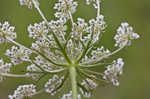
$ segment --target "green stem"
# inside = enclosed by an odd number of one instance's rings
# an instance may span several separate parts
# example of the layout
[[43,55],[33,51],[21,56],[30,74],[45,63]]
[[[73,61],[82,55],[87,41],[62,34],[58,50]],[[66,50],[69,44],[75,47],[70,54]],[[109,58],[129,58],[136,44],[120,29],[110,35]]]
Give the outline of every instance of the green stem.
[[73,66],[71,66],[69,72],[70,70],[70,75],[72,86],[72,99],[77,99],[77,86],[76,75],[77,77],[76,72],[76,68]]
[[63,64],[60,64],[56,63],[48,57],[42,53],[38,51],[38,55],[39,54],[45,59],[51,63],[57,66],[61,66],[65,67],[67,65]]
[[55,40],[57,44],[61,50],[64,56],[68,63],[71,63],[71,61],[67,55],[66,51],[65,50],[60,43],[56,35],[54,34],[56,33],[52,33]]
[[92,80],[94,80],[98,82],[105,82],[106,83],[108,81],[101,79],[100,79],[89,74],[78,68],[79,69],[77,69],[79,73],[80,73],[84,76]]
[[84,58],[90,48],[91,43],[93,39],[93,34],[94,36],[93,31],[91,35],[91,40],[88,41],[87,46],[84,45],[84,47],[83,45],[84,49],[81,55],[77,61],[76,60],[77,65],[82,59],[83,58]]
[[109,65],[113,63],[97,63],[99,64],[85,65],[87,64],[83,65],[77,65],[80,67],[84,68],[88,68],[101,67],[106,67],[104,66]]

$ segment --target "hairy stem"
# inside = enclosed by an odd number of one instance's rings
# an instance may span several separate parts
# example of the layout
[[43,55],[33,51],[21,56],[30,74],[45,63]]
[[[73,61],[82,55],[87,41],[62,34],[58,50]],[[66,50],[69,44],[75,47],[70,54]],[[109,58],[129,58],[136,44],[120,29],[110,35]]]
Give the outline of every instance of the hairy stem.
[[73,66],[71,66],[69,72],[70,70],[70,75],[72,87],[72,99],[77,99],[77,85],[76,76],[77,76],[76,72],[76,68]]

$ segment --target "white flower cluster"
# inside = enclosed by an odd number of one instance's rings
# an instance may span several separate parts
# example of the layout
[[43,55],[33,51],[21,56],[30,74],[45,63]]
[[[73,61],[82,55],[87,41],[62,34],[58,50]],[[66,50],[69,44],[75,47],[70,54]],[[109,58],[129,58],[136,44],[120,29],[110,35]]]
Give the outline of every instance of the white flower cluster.
[[67,28],[67,24],[66,26],[65,23],[66,21],[59,19],[61,20],[53,21],[55,20],[50,21],[49,26],[49,27],[53,33],[55,33],[58,37],[58,38],[63,44],[65,41],[65,37]]
[[60,79],[58,75],[54,75],[51,80],[50,78],[47,83],[46,81],[45,88],[46,88],[46,92],[52,95],[57,94],[55,93],[60,90],[56,89],[59,88],[59,87],[62,83],[62,79],[63,81],[64,77],[63,75]]
[[87,56],[87,55],[81,60],[81,64],[83,64],[91,60],[95,60],[102,57],[103,56],[107,55],[111,53],[109,49],[105,49],[104,46],[100,46],[102,47],[95,49],[97,50],[92,50],[91,52],[91,56]]
[[102,45],[99,49],[98,47],[97,49],[92,51],[91,54],[92,58],[91,56],[92,59],[96,59],[100,57],[111,53],[110,52],[107,48],[106,51]]
[[34,62],[38,65],[42,67],[40,68],[42,68],[46,71],[51,71],[52,69],[52,65],[51,67],[52,64],[47,61],[42,57],[41,56],[37,56],[36,58],[35,56],[35,61]]
[[20,0],[20,5],[25,5],[29,7],[27,8],[32,8],[33,5],[32,0]]
[[9,99],[24,99],[24,97],[29,97],[33,96],[36,92],[36,88],[35,90],[36,86],[32,84],[28,84],[30,85],[21,85],[16,89],[18,90],[15,90],[13,95],[9,95]]
[[55,17],[59,18],[63,20],[67,20],[70,19],[70,14],[76,13],[75,12],[78,5],[78,3],[76,2],[73,1],[75,0],[59,0],[59,2],[55,4],[54,9],[57,9],[59,11],[55,13]]
[[44,21],[38,24],[36,22],[33,27],[31,24],[28,26],[29,37],[30,37],[34,39],[38,40],[44,37],[44,39],[46,34],[47,36],[48,30],[48,29]]
[[81,88],[80,89],[81,94],[85,97],[88,98],[91,96],[91,91],[95,89],[96,89],[96,88],[98,85],[96,82],[88,78],[86,78],[86,79],[82,81],[81,85],[84,86],[85,90]]
[[36,41],[33,43],[32,44],[31,48],[35,50],[40,51],[41,49],[48,50],[50,45],[51,45],[46,39],[42,38],[41,39]]
[[93,33],[93,42],[97,41],[98,39],[99,41],[100,33],[105,29],[106,25],[105,27],[106,22],[104,20],[104,16],[102,15],[99,16],[95,19],[97,20],[93,19],[89,20],[90,28],[89,26],[90,30],[90,33]]
[[77,18],[77,24],[75,23],[74,22],[71,34],[71,37],[76,40],[78,40],[82,39],[82,36],[84,32],[88,32],[88,25],[85,21],[85,20],[81,18]]
[[1,59],[0,58],[0,81],[1,83],[4,79],[4,78],[1,74],[2,73],[6,73],[10,72],[11,64],[9,63],[3,63],[5,62]]
[[119,83],[117,79],[118,79],[118,76],[122,75],[123,71],[123,69],[124,63],[122,58],[118,58],[117,60],[114,60],[112,65],[107,66],[107,70],[104,71],[104,76],[102,77],[106,80],[111,81],[109,82],[113,83],[114,86],[119,86]]
[[[30,72],[41,72],[40,68],[39,68],[34,64],[30,64],[32,65],[27,66],[26,70]],[[36,79],[40,77],[40,74],[36,73],[38,74],[35,73],[35,74],[30,73],[32,74],[29,73],[27,73],[25,74],[29,76],[33,78],[31,79]]]
[[[9,73],[11,65],[10,63],[6,63],[0,58],[0,81],[4,80],[4,76],[13,77],[30,77],[39,81],[42,78],[52,75],[52,78],[48,79],[46,83],[42,86],[45,88],[36,92],[36,86],[32,84],[26,85],[21,85],[15,90],[13,95],[9,95],[9,99],[22,99],[30,97],[44,91],[52,95],[56,94],[61,89],[65,82],[68,78],[68,73],[70,73],[70,77],[72,77],[71,81],[72,85],[72,90],[68,94],[64,94],[60,99],[72,99],[74,98],[81,99],[81,95],[84,97],[88,98],[91,96],[92,92],[98,85],[95,81],[105,81],[111,83],[116,86],[119,86],[118,76],[122,75],[124,63],[122,58],[117,58],[119,59],[113,61],[111,65],[108,65],[104,73],[99,73],[93,70],[87,70],[91,67],[96,67],[101,65],[105,65],[105,60],[103,59],[110,57],[118,52],[127,45],[130,45],[132,39],[137,39],[141,36],[134,32],[132,27],[127,23],[122,23],[120,27],[117,29],[117,33],[114,38],[116,42],[114,46],[119,47],[117,50],[111,52],[107,49],[102,46],[96,46],[100,41],[101,35],[104,31],[106,27],[106,23],[102,14],[101,16],[101,8],[100,4],[101,0],[85,0],[88,5],[92,3],[96,9],[97,13],[96,17],[89,20],[85,20],[84,18],[79,18],[73,17],[73,15],[76,11],[78,4],[77,0],[59,0],[55,2],[54,9],[56,12],[54,15],[57,20],[52,20],[48,21],[45,17],[39,6],[39,2],[36,0],[19,0],[21,5],[25,5],[29,8],[35,7],[44,21],[37,23],[28,26],[29,37],[33,39],[31,49],[15,41],[17,35],[14,31],[15,27],[10,26],[8,22],[4,22],[4,24],[0,24],[0,43],[7,41],[12,43],[16,45],[11,47],[11,49],[7,49],[5,54],[8,56],[13,64],[16,65],[23,63],[25,61],[31,64],[26,68],[25,74],[13,74]],[[75,80],[78,80],[76,76],[85,76],[90,78],[83,78],[80,82]],[[78,95],[77,90],[81,91]],[[98,75],[102,77],[99,80]],[[76,75],[76,73],[80,73],[80,75]],[[74,86],[75,82],[78,84]],[[65,76],[66,71],[67,75]],[[77,94],[77,96],[74,95]]]
[[[68,94],[64,94],[61,98],[62,99],[72,99],[72,92],[71,90]],[[79,95],[78,93],[77,99],[81,99],[80,93]]]
[[0,23],[0,43],[2,43],[8,40],[5,39],[7,38],[16,39],[17,35],[16,36],[16,32],[14,32],[15,28],[16,27],[10,26],[10,24],[6,21],[5,20],[4,24]]
[[[92,3],[94,4],[92,5],[96,8],[97,8],[97,4],[98,6],[97,1],[98,0],[86,0],[86,4],[89,5]],[[99,1],[100,3],[100,0]]]
[[114,38],[116,41],[115,47],[116,46],[122,47],[126,45],[130,45],[131,44],[131,40],[136,39],[138,39],[140,36],[136,33],[134,32],[132,27],[128,25],[130,24],[127,23],[121,23],[121,26],[117,29],[117,33]]
[[22,63],[24,61],[30,61],[30,57],[29,56],[31,53],[31,51],[27,49],[26,49],[23,47],[19,47],[19,48],[15,46],[12,46],[11,50],[9,49],[7,49],[5,54],[10,58],[12,63],[15,65]]

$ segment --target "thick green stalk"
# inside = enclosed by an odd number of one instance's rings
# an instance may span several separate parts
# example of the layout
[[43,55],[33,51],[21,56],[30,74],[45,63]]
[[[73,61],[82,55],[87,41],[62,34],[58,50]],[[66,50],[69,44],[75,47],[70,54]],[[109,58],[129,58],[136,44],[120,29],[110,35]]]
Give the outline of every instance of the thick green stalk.
[[69,72],[70,70],[70,75],[72,87],[72,99],[77,99],[77,85],[76,76],[77,76],[76,72],[76,68],[73,66],[71,66]]

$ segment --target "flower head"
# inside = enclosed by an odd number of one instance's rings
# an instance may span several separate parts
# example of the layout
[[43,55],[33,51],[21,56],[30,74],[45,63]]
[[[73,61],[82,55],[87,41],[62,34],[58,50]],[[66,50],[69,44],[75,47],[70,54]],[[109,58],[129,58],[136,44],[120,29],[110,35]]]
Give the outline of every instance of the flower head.
[[93,19],[89,20],[89,26],[90,24],[89,29],[90,34],[94,33],[93,34],[93,40],[92,41],[93,43],[97,41],[98,40],[99,40],[100,35],[102,31],[106,28],[106,22],[104,20],[104,16],[102,15],[99,16],[95,18],[97,19]]
[[116,41],[115,46],[117,46],[122,47],[126,45],[130,45],[131,44],[131,40],[136,39],[138,39],[140,36],[136,33],[134,32],[132,27],[128,25],[130,24],[126,23],[121,23],[121,26],[117,29],[117,33],[114,38]]
[[7,49],[6,51],[6,55],[10,58],[12,63],[16,65],[17,64],[19,64],[23,62],[24,61],[30,61],[29,54],[30,56],[31,52],[30,50],[26,49],[23,47],[17,48],[19,47],[13,46],[12,46],[11,50]]
[[114,63],[111,65],[107,66],[107,70],[105,70],[103,78],[106,80],[110,81],[112,83],[114,84],[112,85],[119,86],[119,84],[118,80],[117,80],[119,75],[122,75],[123,71],[123,69],[124,63],[122,58],[118,58],[116,62],[116,60],[112,62]]
[[9,99],[24,99],[24,97],[30,97],[36,93],[36,88],[35,90],[36,86],[32,84],[28,84],[30,85],[21,85],[15,90],[13,95],[9,95]]
[[70,17],[69,13],[70,14],[76,13],[75,12],[78,5],[78,3],[73,0],[59,0],[59,2],[55,4],[54,9],[57,9],[58,11],[58,13],[57,11],[55,15],[57,18],[64,19],[62,20],[70,19],[69,15]]
[[74,23],[73,26],[71,34],[71,37],[76,40],[82,39],[83,33],[88,31],[88,25],[85,21],[84,19],[80,18],[78,18],[77,21],[77,23]]
[[33,27],[31,24],[28,26],[29,37],[33,38],[34,39],[40,39],[44,37],[45,37],[45,36],[48,32],[48,30],[44,21],[38,24],[36,22]]
[[9,38],[12,39],[16,39],[17,35],[16,36],[16,32],[14,32],[15,27],[14,26],[10,26],[10,24],[6,21],[5,20],[4,24],[0,23],[0,43],[2,43],[8,40],[5,39]]
[[59,88],[59,87],[62,83],[62,79],[63,81],[64,77],[63,75],[60,79],[58,75],[54,75],[51,80],[50,78],[47,83],[46,81],[45,88],[46,88],[46,92],[52,95],[56,94],[56,91],[58,91],[57,88]]
[[7,73],[11,71],[10,70],[11,64],[9,63],[4,63],[4,62],[1,58],[0,60],[0,82],[2,82],[4,78],[1,74],[3,73]]
[[98,85],[96,82],[88,78],[86,78],[86,79],[82,81],[81,85],[86,89],[84,91],[81,87],[80,90],[81,94],[85,97],[89,98],[91,95],[91,91],[95,89],[96,89],[96,88]]

